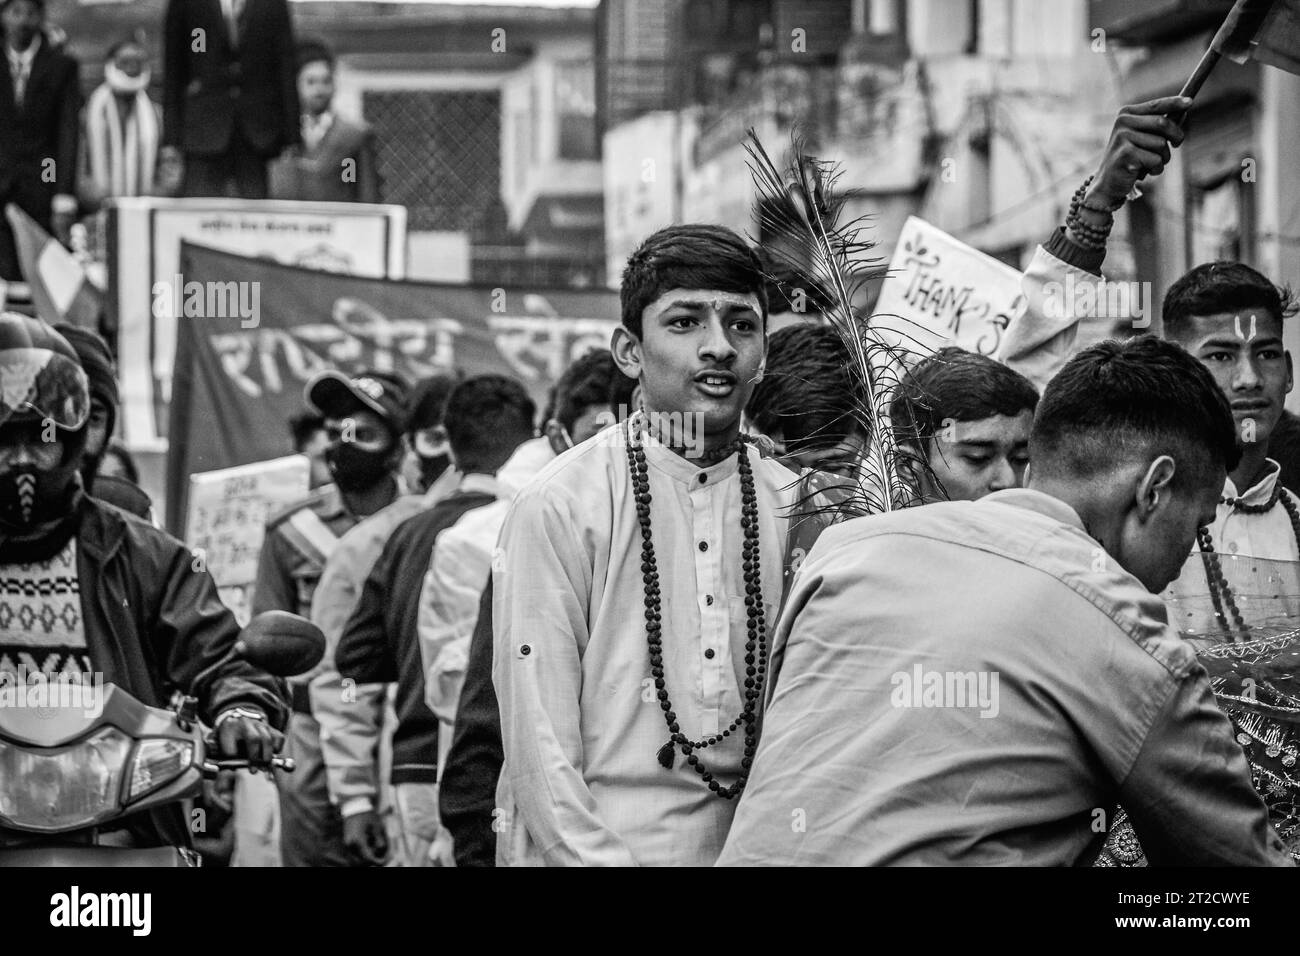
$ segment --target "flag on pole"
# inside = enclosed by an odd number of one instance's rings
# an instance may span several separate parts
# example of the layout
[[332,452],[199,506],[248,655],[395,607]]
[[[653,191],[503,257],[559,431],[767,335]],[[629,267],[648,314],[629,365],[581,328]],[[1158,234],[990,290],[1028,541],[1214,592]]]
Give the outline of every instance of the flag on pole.
[[1212,49],[1240,64],[1252,59],[1300,75],[1300,0],[1237,0],[1212,44]]
[[14,204],[6,204],[5,211],[16,240],[20,265],[39,319],[51,324],[64,322],[95,330],[102,310],[102,294],[90,281],[82,264],[23,210]]

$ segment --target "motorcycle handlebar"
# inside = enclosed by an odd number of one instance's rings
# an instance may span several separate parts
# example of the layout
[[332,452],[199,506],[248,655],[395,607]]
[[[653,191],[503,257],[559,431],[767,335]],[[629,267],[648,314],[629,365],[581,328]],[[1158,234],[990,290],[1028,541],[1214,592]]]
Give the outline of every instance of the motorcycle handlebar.
[[268,771],[272,769],[277,769],[291,773],[296,769],[295,761],[290,757],[275,756],[268,762],[250,760],[245,758],[213,760],[205,761],[202,768],[205,777],[214,777],[223,770],[240,770],[244,769]]

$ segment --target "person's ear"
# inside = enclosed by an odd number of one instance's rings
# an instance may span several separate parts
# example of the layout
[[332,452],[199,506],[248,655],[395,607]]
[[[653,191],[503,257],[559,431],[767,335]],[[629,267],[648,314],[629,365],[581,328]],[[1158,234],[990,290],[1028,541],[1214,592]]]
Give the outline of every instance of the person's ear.
[[1285,356],[1287,372],[1286,393],[1290,393],[1294,386],[1294,381],[1292,357],[1290,351],[1285,351]]
[[1163,503],[1168,504],[1172,495],[1172,483],[1176,468],[1175,460],[1170,455],[1161,455],[1152,462],[1138,483],[1135,495],[1138,515],[1140,520],[1145,521],[1154,515]]
[[626,376],[635,380],[639,380],[642,372],[642,349],[640,341],[631,332],[621,325],[615,328],[612,335],[610,349],[612,355],[619,370]]

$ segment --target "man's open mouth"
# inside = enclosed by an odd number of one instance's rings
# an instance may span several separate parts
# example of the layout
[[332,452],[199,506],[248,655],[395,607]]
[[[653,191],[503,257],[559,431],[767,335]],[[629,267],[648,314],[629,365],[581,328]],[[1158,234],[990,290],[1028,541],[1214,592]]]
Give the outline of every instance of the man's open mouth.
[[733,391],[737,381],[735,374],[728,371],[712,371],[698,374],[695,378],[696,385],[703,392],[712,397],[725,397]]

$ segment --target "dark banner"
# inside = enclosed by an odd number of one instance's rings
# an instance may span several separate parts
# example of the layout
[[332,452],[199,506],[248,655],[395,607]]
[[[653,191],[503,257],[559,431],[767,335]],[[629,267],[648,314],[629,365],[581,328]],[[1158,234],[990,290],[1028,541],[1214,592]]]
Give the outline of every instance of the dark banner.
[[352,372],[368,367],[403,374],[412,379],[455,368],[467,374],[494,372],[514,376],[524,383],[542,408],[549,388],[571,361],[593,347],[607,347],[619,314],[618,293],[605,290],[525,290],[355,278],[234,255],[186,243],[182,244],[180,276],[154,287],[154,310],[169,309],[178,317],[178,346],[171,407],[168,473],[168,527],[180,531],[188,475],[292,454],[287,419],[304,409],[303,384],[326,367]]

